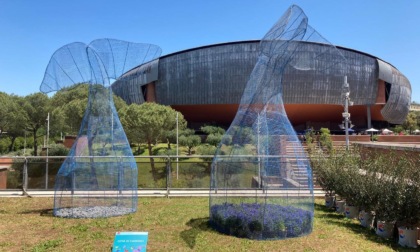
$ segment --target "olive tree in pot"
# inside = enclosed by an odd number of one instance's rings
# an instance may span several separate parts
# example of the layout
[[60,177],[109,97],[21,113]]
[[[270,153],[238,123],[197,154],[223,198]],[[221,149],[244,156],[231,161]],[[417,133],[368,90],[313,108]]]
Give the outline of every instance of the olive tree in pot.
[[327,154],[320,152],[314,156],[313,155],[312,162],[312,166],[318,183],[322,188],[325,193],[325,206],[328,208],[333,208],[335,204],[335,194],[334,192],[336,184],[336,172],[335,168],[332,164],[331,160]]
[[355,196],[354,200],[354,204],[360,207],[359,220],[361,225],[368,228],[373,228],[374,212],[375,206],[378,200],[379,195],[382,193],[378,187],[376,183],[378,179],[377,174],[374,167],[378,162],[378,157],[374,156],[366,156],[360,155],[359,164],[359,173],[358,188],[358,192]]
[[417,241],[419,229],[420,211],[420,202],[419,198],[420,193],[420,189],[417,185],[411,184],[406,183],[402,189],[404,193],[401,195],[400,206],[400,210],[397,218],[398,220],[397,224],[398,228],[399,240],[399,245],[404,246],[415,248],[418,246]]
[[419,168],[420,162],[418,159],[413,159],[403,155],[400,159],[395,167],[399,174],[398,189],[397,193],[399,201],[397,202],[399,210],[396,217],[398,230],[398,243],[403,246],[414,248],[418,248],[417,240],[419,235],[420,209],[420,172]]
[[359,182],[359,193],[355,199],[354,203],[361,208],[360,210],[358,218],[362,226],[369,228],[373,228],[374,211],[373,211],[375,202],[376,202],[379,194],[375,187],[372,185],[374,185],[372,176],[367,173],[362,175],[361,174],[361,178]]
[[394,156],[389,154],[387,155],[376,155],[376,162],[370,167],[370,171],[375,179],[372,180],[372,184],[376,189],[378,193],[377,201],[374,206],[376,226],[376,234],[381,237],[386,238],[391,238],[393,235],[399,209],[400,194],[399,193],[400,188],[399,181],[399,171],[395,167],[395,161]]
[[337,168],[336,173],[337,186],[336,193],[345,198],[346,202],[344,208],[344,213],[347,218],[357,218],[359,214],[359,207],[355,204],[358,196],[358,187],[361,179],[361,175],[359,172],[360,157],[357,152],[346,152],[335,156],[337,156],[336,165]]
[[329,168],[329,172],[330,178],[332,182],[332,187],[335,194],[335,204],[336,212],[344,214],[345,206],[345,192],[347,186],[343,177],[344,172],[343,168],[347,159],[342,155],[344,154],[332,153],[328,158],[326,164]]

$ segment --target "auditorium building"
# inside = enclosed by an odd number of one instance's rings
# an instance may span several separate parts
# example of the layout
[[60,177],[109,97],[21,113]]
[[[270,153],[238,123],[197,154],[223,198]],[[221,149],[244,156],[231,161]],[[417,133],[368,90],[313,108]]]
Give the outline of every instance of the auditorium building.
[[[182,113],[192,129],[204,124],[215,124],[229,127],[237,111],[245,86],[256,63],[260,41],[254,40],[217,44],[190,49],[166,55],[155,60],[141,65],[129,71],[113,83],[112,89],[115,94],[121,97],[129,104],[134,103],[155,102],[169,106]],[[333,131],[339,131],[343,121],[344,103],[342,82],[337,82],[336,75],[346,76],[350,87],[350,98],[353,104],[349,108],[351,122],[356,130],[362,130],[372,127],[380,128],[403,123],[409,111],[411,100],[411,86],[409,80],[395,67],[388,62],[366,53],[343,47],[336,47],[345,60],[339,73],[324,72],[321,80],[313,71],[297,71],[292,67],[286,68],[283,77],[283,97],[286,112],[295,130],[300,131],[312,127],[316,129],[326,127]],[[327,45],[303,41],[303,56],[315,53]]]

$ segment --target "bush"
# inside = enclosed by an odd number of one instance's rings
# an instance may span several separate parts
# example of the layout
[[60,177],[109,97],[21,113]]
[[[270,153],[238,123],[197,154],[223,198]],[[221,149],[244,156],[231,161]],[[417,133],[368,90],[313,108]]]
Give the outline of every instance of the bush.
[[314,172],[316,172],[319,184],[328,192],[334,192],[344,198],[349,203],[360,207],[366,211],[375,211],[377,218],[383,221],[398,221],[411,227],[420,221],[420,168],[420,160],[416,157],[394,152],[382,153],[370,152],[372,153],[363,153],[356,148],[353,152],[348,152],[341,154],[326,155],[322,153],[312,160]]
[[329,153],[331,153],[333,149],[333,146],[330,132],[328,128],[321,128],[320,131],[321,133],[319,139],[320,144],[323,149]]
[[49,147],[49,156],[67,156],[69,152],[69,148],[68,150],[64,145],[60,144],[51,144]]
[[336,176],[337,176],[336,168],[331,161],[327,156],[320,154],[322,155],[317,155],[316,158],[313,158],[311,163],[313,170],[316,175],[317,182],[328,195],[334,195],[334,192],[337,188],[337,180]]
[[226,203],[219,205],[213,205],[210,210],[210,225],[220,232],[230,235],[254,239],[279,239],[289,237],[295,237],[307,234],[312,231],[312,226],[313,216],[311,212],[290,206],[284,206],[272,204],[246,203],[235,204]]
[[310,154],[314,152],[315,146],[315,133],[313,129],[313,127],[305,132],[305,141],[308,148],[308,151]]

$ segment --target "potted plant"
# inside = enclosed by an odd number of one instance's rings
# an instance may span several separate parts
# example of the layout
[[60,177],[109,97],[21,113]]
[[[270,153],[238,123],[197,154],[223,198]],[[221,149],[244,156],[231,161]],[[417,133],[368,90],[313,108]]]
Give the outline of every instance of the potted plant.
[[378,200],[379,195],[382,193],[375,183],[377,179],[377,174],[374,167],[378,160],[376,156],[364,157],[361,152],[359,169],[360,178],[358,181],[358,192],[354,199],[354,203],[360,207],[359,220],[361,225],[368,228],[373,228],[374,210],[375,205]]
[[348,218],[357,218],[359,214],[359,209],[356,204],[356,200],[358,195],[358,188],[361,177],[358,166],[359,164],[360,157],[357,152],[346,152],[337,156],[336,165],[336,178],[338,186],[336,192],[347,200],[344,207],[344,215]]
[[417,248],[417,240],[419,235],[420,207],[420,172],[418,168],[419,162],[417,159],[410,159],[406,157],[401,157],[396,168],[400,171],[400,177],[398,191],[395,193],[398,194],[399,201],[397,202],[399,206],[399,210],[397,214],[398,226],[398,243],[402,246],[414,248]]
[[335,178],[336,175],[334,167],[331,164],[329,157],[323,153],[319,153],[312,163],[312,166],[316,175],[317,182],[321,186],[325,193],[325,206],[328,208],[333,208],[335,204],[335,195],[334,191],[336,183]]
[[370,167],[370,171],[373,178],[371,182],[378,192],[377,198],[377,202],[374,206],[374,210],[376,215],[376,234],[381,237],[386,238],[390,238],[393,236],[395,224],[398,216],[400,198],[399,197],[399,171],[396,169],[395,164],[396,157],[391,154],[386,155],[379,155],[375,156],[376,162]]

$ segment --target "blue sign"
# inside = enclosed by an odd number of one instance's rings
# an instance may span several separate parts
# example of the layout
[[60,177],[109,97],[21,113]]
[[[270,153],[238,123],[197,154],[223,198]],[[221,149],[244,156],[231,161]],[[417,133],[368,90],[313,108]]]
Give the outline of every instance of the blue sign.
[[148,232],[117,232],[115,235],[112,251],[113,252],[146,252],[146,248],[148,239]]

